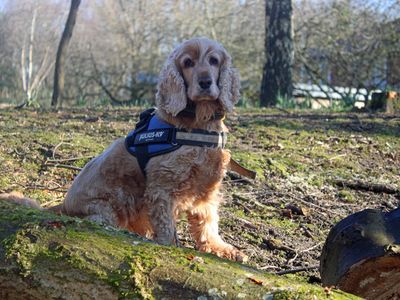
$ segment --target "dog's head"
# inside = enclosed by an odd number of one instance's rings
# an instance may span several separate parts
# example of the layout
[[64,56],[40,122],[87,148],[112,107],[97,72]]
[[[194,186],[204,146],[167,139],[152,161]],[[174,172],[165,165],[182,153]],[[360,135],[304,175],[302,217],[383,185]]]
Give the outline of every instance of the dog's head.
[[160,74],[156,99],[158,107],[164,110],[169,114],[175,116],[187,107],[188,99],[192,101],[196,104],[217,102],[225,111],[230,112],[238,101],[240,96],[239,91],[240,83],[238,74],[231,64],[231,57],[223,47],[218,42],[205,38],[194,38],[184,42],[173,51],[167,60]]

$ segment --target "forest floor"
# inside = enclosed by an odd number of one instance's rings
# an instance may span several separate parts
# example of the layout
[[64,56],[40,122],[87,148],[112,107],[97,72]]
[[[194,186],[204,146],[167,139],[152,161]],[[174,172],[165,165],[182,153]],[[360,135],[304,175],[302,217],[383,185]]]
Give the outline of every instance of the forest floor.
[[[331,227],[347,215],[366,208],[376,208],[388,211],[400,205],[400,116],[377,114],[307,112],[270,110],[240,110],[228,117],[227,124],[231,132],[228,146],[234,158],[246,167],[257,171],[257,180],[244,179],[229,172],[224,181],[224,196],[226,200],[221,208],[220,232],[225,240],[243,250],[249,257],[248,264],[270,273],[294,273],[287,276],[310,282],[319,282],[319,256],[324,242]],[[138,117],[139,109],[67,110],[58,112],[0,109],[0,193],[17,190],[39,201],[46,207],[55,205],[62,201],[73,179],[87,162],[106,148],[114,139],[125,135],[133,129]],[[186,221],[182,218],[178,225],[178,233],[182,245],[190,248],[194,246],[188,232]]]

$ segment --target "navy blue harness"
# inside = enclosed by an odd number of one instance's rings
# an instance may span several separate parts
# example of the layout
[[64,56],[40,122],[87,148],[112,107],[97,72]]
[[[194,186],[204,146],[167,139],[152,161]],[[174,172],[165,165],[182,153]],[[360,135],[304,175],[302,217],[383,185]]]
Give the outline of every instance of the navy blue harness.
[[141,113],[139,122],[136,125],[135,129],[129,133],[125,139],[125,145],[128,152],[136,157],[143,174],[146,175],[145,169],[148,162],[152,157],[171,152],[176,150],[183,145],[204,146],[202,147],[224,148],[226,143],[226,133],[211,132],[200,129],[194,129],[189,132],[183,129],[179,129],[165,122],[157,117],[155,113],[155,108],[151,108]]

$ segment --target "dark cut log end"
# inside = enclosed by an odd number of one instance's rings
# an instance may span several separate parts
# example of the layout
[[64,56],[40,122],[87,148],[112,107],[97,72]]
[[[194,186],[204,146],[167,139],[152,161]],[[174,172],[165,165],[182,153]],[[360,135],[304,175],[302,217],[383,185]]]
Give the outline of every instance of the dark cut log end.
[[390,212],[386,213],[379,210],[368,209],[354,214],[347,217],[334,226],[328,236],[321,254],[320,267],[322,284],[326,286],[336,286],[344,291],[369,299],[400,299],[400,207]]
[[343,276],[338,284],[338,288],[344,291],[347,291],[367,299],[400,299],[400,255],[395,256],[387,256],[374,258],[362,261],[352,266],[348,272]]

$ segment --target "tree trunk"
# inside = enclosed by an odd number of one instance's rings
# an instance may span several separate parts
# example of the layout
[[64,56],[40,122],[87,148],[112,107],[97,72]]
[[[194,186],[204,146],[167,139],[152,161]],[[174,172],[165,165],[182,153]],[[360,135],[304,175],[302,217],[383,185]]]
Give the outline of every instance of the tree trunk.
[[334,226],[330,232],[322,251],[320,270],[323,285],[330,286],[334,285],[343,290],[368,299],[399,299],[400,293],[400,207],[388,213],[384,213],[379,210],[368,209],[354,214],[344,219]]
[[264,107],[267,106],[276,106],[278,98],[289,99],[292,97],[292,67],[294,54],[293,49],[292,14],[292,4],[291,0],[266,0],[266,35],[265,44],[266,62],[264,66],[260,100],[260,105]]
[[57,52],[56,58],[54,78],[54,83],[52,99],[51,104],[52,107],[56,107],[60,96],[62,100],[64,85],[64,67],[67,50],[70,40],[72,36],[74,25],[75,25],[78,11],[81,0],[71,0],[71,4],[69,14],[66,23],[59,45]]
[[[49,212],[31,209],[0,199],[0,299],[173,299],[290,299],[321,299],[326,298],[325,290],[317,286],[299,282],[283,277],[269,275],[240,264],[221,259],[213,255],[198,252],[190,249],[161,246],[142,239],[133,234],[80,219],[56,215]],[[356,297],[332,290],[330,299],[356,299]]]

